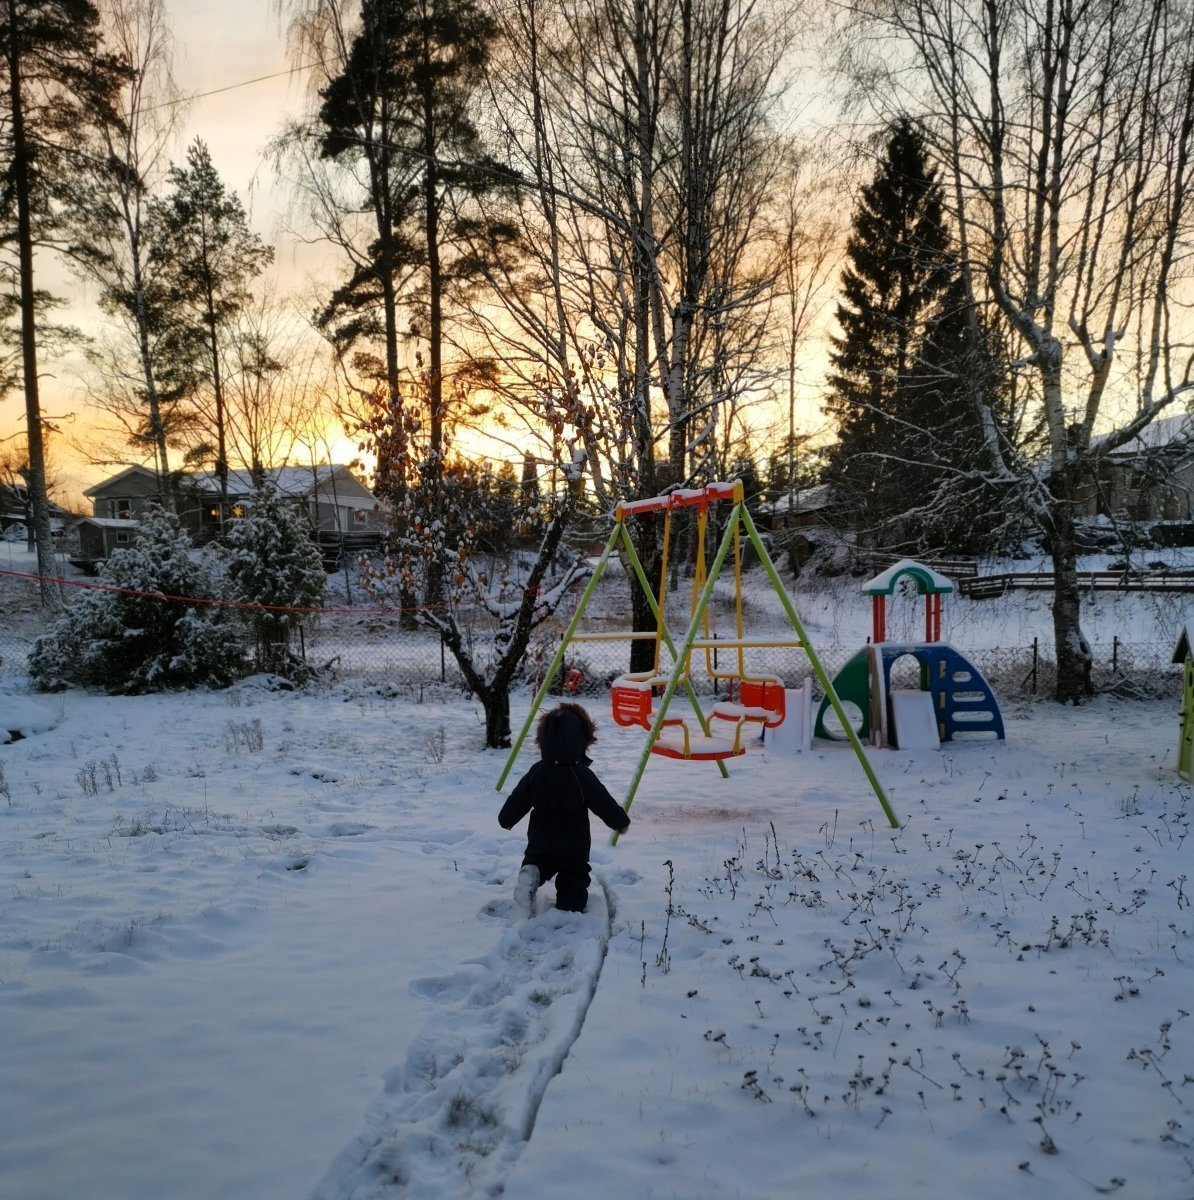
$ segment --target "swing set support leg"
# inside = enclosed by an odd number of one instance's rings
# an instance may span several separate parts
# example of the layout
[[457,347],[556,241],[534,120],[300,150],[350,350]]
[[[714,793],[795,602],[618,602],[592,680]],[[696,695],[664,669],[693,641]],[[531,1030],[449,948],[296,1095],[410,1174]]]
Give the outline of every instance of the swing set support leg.
[[620,522],[614,529],[598,562],[557,649],[550,662],[540,686],[533,699],[528,715],[512,748],[496,785],[496,790],[501,790],[526,739],[535,717],[555,678],[570,642],[584,615],[586,607],[595,591],[617,541],[621,526]]
[[[653,747],[659,736],[666,713],[677,688],[680,674],[684,672],[693,643],[698,635],[705,612],[711,599],[718,575],[731,545],[738,509],[745,509],[740,502],[735,509],[735,516],[731,518],[709,571],[678,653],[673,650],[675,661],[673,671],[661,700],[623,807],[625,811],[629,811]],[[700,714],[691,685],[685,673],[685,685],[696,712]],[[616,831],[611,837],[611,846],[616,846],[619,835]],[[725,775],[724,763],[718,761],[718,765]],[[669,649],[673,649],[669,638]],[[660,619],[660,628],[664,627]]]
[[897,829],[900,825],[860,741],[852,723],[847,718],[837,694],[815,651],[808,639],[802,623],[759,536],[749,512],[741,505],[741,516],[749,538],[776,591],[795,632],[803,644],[816,677],[846,733],[848,739],[891,827]]

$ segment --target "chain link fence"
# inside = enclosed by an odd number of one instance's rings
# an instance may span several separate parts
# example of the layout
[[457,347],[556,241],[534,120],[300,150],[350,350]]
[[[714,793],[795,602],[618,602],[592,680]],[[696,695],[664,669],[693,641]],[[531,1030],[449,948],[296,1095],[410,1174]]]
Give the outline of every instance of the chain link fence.
[[[440,684],[463,688],[463,678],[454,658],[433,630],[404,630],[395,612],[363,608],[330,611],[306,622],[298,647],[306,661],[325,679],[355,680],[401,688]],[[1181,694],[1181,669],[1172,662],[1171,643],[1127,642],[1117,638],[1109,643],[1094,643],[1090,690],[1130,698],[1176,698]],[[1057,668],[1051,644],[1035,639],[1029,645],[982,648],[958,646],[983,673],[998,696],[1008,699],[1053,695]],[[8,577],[0,585],[0,665],[10,671],[22,672],[37,636],[48,628],[53,614],[40,606],[35,583]],[[593,695],[607,691],[612,680],[629,669],[629,644],[625,641],[577,641],[571,643],[553,687]],[[792,688],[814,673],[806,653],[796,646],[744,649],[742,665],[746,674],[777,676]],[[738,652],[730,647],[693,651],[691,681],[698,694],[716,694],[726,687],[716,676],[738,674]],[[565,623],[555,619],[540,627],[531,638],[519,682],[531,688],[539,685],[560,643]],[[831,679],[858,650],[860,645],[816,644],[817,654]],[[492,625],[479,615],[464,631],[470,652],[482,663],[492,639]],[[913,687],[917,664],[908,657],[893,665],[893,683]],[[594,621],[596,627],[625,629],[625,616]],[[687,621],[681,618],[672,628],[682,629]],[[823,693],[814,676],[813,691]],[[664,669],[670,660],[664,650]]]
[[[1137,699],[1180,697],[1182,678],[1181,668],[1173,664],[1171,643],[1129,643],[1116,639],[1109,643],[1092,643],[1091,692]],[[997,695],[1008,698],[1051,697],[1056,687],[1057,668],[1052,646],[1035,639],[1027,646],[962,649],[964,654],[981,671]],[[607,643],[574,643],[569,649],[554,687],[562,691],[570,670],[572,683],[580,692],[597,693],[607,690],[612,680],[629,668],[627,648]],[[796,648],[745,651],[746,675],[776,675],[790,687],[799,687],[806,676],[813,676],[812,689],[818,698],[823,694],[806,653]],[[816,654],[831,680],[859,650],[859,646],[817,645]],[[709,675],[695,650],[690,680],[698,694],[718,693],[725,683]],[[919,687],[919,666],[911,656],[891,665],[894,685]],[[710,653],[718,672],[736,674],[737,658],[732,649]]]

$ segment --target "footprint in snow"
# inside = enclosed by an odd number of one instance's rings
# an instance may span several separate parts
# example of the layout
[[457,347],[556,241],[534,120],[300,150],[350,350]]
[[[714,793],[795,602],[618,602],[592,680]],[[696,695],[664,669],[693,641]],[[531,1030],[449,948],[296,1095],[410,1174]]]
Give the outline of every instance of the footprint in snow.
[[[395,1194],[491,1197],[500,1196],[506,1177],[531,1134],[543,1095],[578,1037],[598,982],[610,933],[610,907],[603,879],[595,876],[586,914],[559,912],[541,894],[536,915],[525,921],[514,919],[501,932],[492,951],[452,972],[413,981],[412,990],[438,1006],[411,1044],[404,1063],[388,1074],[385,1093],[367,1114],[365,1130],[339,1155],[315,1193],[315,1200],[393,1200]],[[508,901],[487,905],[483,915],[512,917],[513,905]]]

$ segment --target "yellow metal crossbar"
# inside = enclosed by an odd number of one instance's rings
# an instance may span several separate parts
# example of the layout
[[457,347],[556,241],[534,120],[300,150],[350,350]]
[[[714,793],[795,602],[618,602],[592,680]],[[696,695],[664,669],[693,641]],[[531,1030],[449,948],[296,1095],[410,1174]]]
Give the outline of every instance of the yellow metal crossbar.
[[[728,639],[697,639],[692,644],[692,649],[714,649],[723,648],[727,649],[762,648],[804,648],[805,642],[798,640],[776,640],[741,638]],[[746,677],[746,672],[742,671],[743,676]]]
[[654,631],[619,631],[615,632],[595,632],[583,634],[574,634],[570,641],[574,642],[601,642],[612,641],[645,640],[655,641],[659,635]]

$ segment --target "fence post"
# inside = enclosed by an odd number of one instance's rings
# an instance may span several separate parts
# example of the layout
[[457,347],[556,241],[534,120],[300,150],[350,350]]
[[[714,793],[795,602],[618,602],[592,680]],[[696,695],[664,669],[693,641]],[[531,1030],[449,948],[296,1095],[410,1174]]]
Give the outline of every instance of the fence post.
[[1035,695],[1037,691],[1039,655],[1039,639],[1034,635],[1031,679],[1032,679],[1031,693]]
[[441,662],[441,683],[446,683],[446,661],[445,642],[443,633],[441,632],[440,642]]
[[1119,645],[1118,635],[1113,635],[1112,654],[1112,674],[1118,674],[1118,643]]

